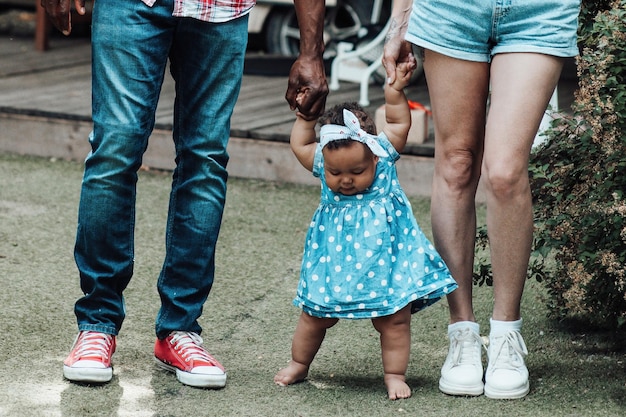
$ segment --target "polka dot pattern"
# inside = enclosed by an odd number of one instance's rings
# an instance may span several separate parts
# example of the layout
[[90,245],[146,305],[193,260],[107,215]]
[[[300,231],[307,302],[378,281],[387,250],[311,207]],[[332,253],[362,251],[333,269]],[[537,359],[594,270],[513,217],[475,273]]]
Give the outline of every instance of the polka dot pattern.
[[456,288],[456,284],[444,262],[418,226],[410,204],[398,181],[395,165],[399,155],[384,135],[379,135],[379,141],[389,154],[389,158],[380,158],[374,183],[364,193],[353,196],[346,196],[332,192],[325,183],[321,150],[318,145],[313,172],[322,182],[320,204],[314,214],[306,237],[300,279],[294,304],[312,316],[356,319],[371,318],[389,315],[411,303],[413,313],[434,303]]

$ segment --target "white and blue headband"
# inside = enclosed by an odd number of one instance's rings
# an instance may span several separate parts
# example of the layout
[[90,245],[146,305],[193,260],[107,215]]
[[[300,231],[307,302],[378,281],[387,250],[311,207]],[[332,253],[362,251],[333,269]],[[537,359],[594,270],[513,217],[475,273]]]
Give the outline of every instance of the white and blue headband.
[[368,146],[372,153],[380,157],[388,157],[389,155],[377,140],[375,136],[367,133],[361,128],[357,117],[347,109],[343,109],[344,125],[327,124],[320,127],[320,145],[322,148],[332,141],[347,139],[358,141]]

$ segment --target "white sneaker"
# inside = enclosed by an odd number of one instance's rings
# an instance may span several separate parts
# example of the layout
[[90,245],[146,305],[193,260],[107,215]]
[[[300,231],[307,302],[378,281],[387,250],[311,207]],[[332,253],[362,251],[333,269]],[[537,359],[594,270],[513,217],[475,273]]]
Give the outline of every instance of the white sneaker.
[[448,354],[441,371],[441,377],[439,383],[439,388],[443,393],[451,395],[458,395],[477,396],[482,394],[484,389],[483,378],[483,368],[481,356],[481,350],[483,346],[482,339],[478,333],[469,328],[464,328],[449,333],[450,345]]
[[519,331],[512,331],[504,335],[490,338],[488,353],[488,362],[487,371],[485,377],[485,396],[494,399],[517,399],[522,398],[528,394],[529,390],[529,375],[528,370],[524,362],[524,358],[528,353],[527,348]]

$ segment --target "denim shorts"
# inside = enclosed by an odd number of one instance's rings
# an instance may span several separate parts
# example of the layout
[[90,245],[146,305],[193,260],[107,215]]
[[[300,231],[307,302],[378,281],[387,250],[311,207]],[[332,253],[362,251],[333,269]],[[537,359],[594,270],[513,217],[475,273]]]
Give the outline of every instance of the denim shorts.
[[518,52],[540,53],[560,57],[570,57],[578,55],[577,38],[577,28],[581,0],[414,0],[406,39],[416,45],[454,58],[480,62],[489,62],[495,54]]

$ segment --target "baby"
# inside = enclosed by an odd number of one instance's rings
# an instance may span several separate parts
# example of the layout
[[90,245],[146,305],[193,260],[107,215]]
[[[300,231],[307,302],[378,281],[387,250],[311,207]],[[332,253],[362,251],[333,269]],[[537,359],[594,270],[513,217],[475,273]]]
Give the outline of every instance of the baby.
[[385,385],[389,399],[409,398],[412,392],[405,379],[410,353],[410,328],[411,314],[435,302],[455,289],[457,285],[444,262],[418,226],[409,202],[398,181],[395,164],[406,143],[411,123],[410,111],[404,91],[415,65],[415,57],[398,66],[396,81],[385,86],[386,124],[378,137],[373,119],[356,103],[345,103],[334,107],[320,118],[320,142],[316,140],[315,121],[307,121],[297,115],[290,137],[291,148],[301,164],[321,180],[321,200],[311,222],[306,238],[299,284],[294,304],[302,309],[292,342],[292,359],[286,368],[280,370],[274,378],[276,384],[284,386],[304,380],[328,329],[342,319],[370,319],[380,336]]

